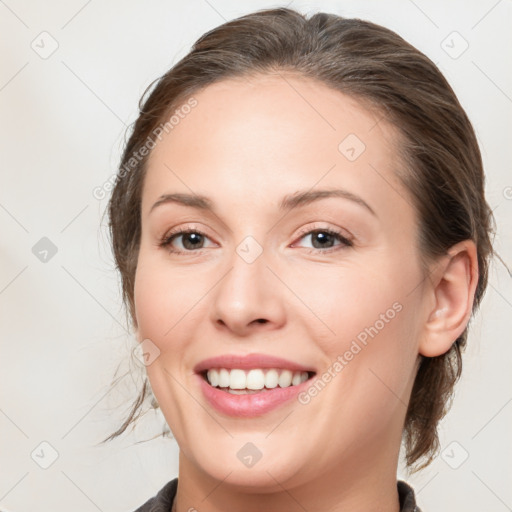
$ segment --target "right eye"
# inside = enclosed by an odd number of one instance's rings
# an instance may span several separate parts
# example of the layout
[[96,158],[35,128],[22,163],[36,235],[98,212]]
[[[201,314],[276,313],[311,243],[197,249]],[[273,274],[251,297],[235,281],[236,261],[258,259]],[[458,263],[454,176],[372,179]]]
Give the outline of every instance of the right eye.
[[[179,254],[190,253],[195,252],[199,249],[203,249],[205,240],[209,240],[207,235],[196,229],[184,229],[180,228],[180,229],[165,234],[159,244],[160,247],[165,247],[169,252]],[[180,245],[181,247],[176,248],[174,244],[181,239]]]

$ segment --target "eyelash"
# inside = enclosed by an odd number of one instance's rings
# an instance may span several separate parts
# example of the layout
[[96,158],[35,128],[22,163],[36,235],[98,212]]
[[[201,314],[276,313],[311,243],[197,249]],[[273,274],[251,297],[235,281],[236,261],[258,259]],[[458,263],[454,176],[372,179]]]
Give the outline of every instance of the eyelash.
[[[308,253],[312,254],[325,253],[329,253],[349,247],[353,247],[353,242],[344,236],[343,236],[341,232],[330,228],[316,228],[312,229],[305,229],[299,233],[299,240],[306,236],[315,233],[325,233],[335,237],[342,243],[326,249],[305,248]],[[159,247],[166,248],[170,253],[177,254],[191,254],[200,250],[184,250],[186,251],[171,248],[171,244],[174,239],[185,234],[197,234],[208,238],[208,236],[203,232],[197,229],[186,229],[180,228],[164,235],[158,244]]]

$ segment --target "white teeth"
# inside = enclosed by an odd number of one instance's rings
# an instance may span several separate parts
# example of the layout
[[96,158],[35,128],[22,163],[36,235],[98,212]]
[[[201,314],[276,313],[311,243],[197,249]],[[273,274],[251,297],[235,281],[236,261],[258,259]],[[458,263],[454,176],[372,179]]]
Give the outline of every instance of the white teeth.
[[230,373],[230,383],[229,387],[232,389],[245,389],[247,381],[246,375],[244,371],[240,369],[232,369]]
[[213,369],[209,369],[211,370],[208,370],[207,375],[208,380],[212,386],[216,387],[218,384],[219,376],[217,371]]
[[256,390],[262,389],[265,385],[265,376],[262,370],[258,369],[254,369],[249,371],[247,375],[247,379],[246,386],[247,389]]
[[222,368],[220,369],[209,369],[207,372],[207,380],[213,387],[228,388],[228,391],[234,394],[245,394],[247,390],[256,391],[264,389],[272,389],[278,386],[282,388],[300,384],[308,379],[308,373],[304,371],[296,371],[272,369],[252,369],[247,371],[240,369],[230,369]]
[[277,370],[273,369],[269,370],[268,370],[265,376],[265,387],[271,389],[277,387],[278,383],[279,375]]
[[301,373],[299,372],[297,372],[293,374],[292,383],[292,385],[297,385],[301,383]]
[[278,383],[280,387],[287,387],[291,385],[292,383],[292,379],[293,375],[291,371],[287,370],[284,370],[279,376]]
[[224,369],[220,369],[219,374],[218,386],[221,387],[229,387],[230,383],[230,372],[226,369],[222,368]]

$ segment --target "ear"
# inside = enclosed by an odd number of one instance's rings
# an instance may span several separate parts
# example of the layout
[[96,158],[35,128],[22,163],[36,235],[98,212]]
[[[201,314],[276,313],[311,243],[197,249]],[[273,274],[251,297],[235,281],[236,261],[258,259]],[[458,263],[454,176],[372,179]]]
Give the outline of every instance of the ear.
[[466,240],[455,245],[449,250],[447,255],[438,262],[438,267],[433,273],[432,290],[434,306],[428,311],[428,317],[424,329],[424,335],[419,346],[419,354],[428,357],[433,357],[441,355],[447,352],[466,327],[471,316],[474,297],[478,280],[478,265],[476,245],[472,240]]

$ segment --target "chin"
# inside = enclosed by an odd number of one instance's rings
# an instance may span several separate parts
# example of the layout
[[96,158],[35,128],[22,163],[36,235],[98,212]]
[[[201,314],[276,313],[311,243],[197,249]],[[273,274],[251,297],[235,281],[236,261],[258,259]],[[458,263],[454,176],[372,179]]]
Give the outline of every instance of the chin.
[[232,446],[218,445],[216,450],[198,450],[195,462],[199,464],[201,471],[213,479],[235,487],[241,492],[267,493],[279,491],[286,482],[293,482],[293,486],[300,483],[295,481],[298,474],[304,477],[304,468],[307,464],[295,459],[292,454],[287,454],[282,445],[263,446],[264,443],[259,443],[261,450],[249,441],[232,440]]
[[210,474],[210,476],[231,486],[240,492],[261,494],[282,491],[282,486],[293,476],[291,468],[285,468],[280,464],[264,464],[260,461],[257,465],[251,468],[237,467],[232,467],[228,470],[225,468],[217,468],[214,474]]

